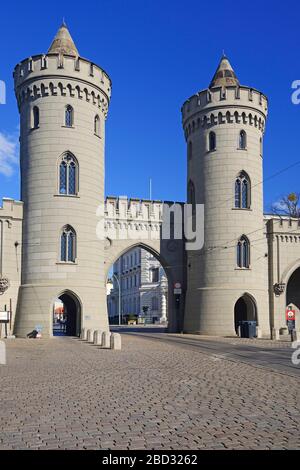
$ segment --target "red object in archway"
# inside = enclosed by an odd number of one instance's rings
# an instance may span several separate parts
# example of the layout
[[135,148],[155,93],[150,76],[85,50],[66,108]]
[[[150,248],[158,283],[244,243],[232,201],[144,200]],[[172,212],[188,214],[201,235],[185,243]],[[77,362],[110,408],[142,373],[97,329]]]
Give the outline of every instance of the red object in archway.
[[287,308],[286,311],[286,320],[295,321],[296,311],[289,308]]

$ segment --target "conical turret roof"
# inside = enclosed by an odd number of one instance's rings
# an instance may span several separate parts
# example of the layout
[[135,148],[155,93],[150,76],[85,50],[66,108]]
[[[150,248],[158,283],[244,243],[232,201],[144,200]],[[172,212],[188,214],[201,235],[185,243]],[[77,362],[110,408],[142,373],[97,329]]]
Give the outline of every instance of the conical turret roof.
[[227,57],[223,54],[217,69],[211,82],[209,86],[209,88],[218,87],[235,86],[239,86],[239,82],[231,65]]
[[67,27],[64,21],[63,22],[56,35],[47,53],[64,54],[74,56],[80,56],[77,49]]

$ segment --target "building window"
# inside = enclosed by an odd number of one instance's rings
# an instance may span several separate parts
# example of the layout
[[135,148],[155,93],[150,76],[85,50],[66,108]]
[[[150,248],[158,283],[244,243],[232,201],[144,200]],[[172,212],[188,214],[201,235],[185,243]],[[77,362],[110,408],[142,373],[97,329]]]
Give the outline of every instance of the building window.
[[241,130],[239,136],[239,149],[246,149],[247,147],[247,136],[245,131],[243,130]]
[[78,192],[78,164],[76,158],[68,153],[62,157],[59,167],[59,194],[70,195],[76,195]]
[[212,130],[209,134],[209,151],[213,151],[216,150],[216,136],[215,132],[212,132]]
[[60,260],[63,262],[73,262],[74,264],[76,257],[76,234],[74,230],[71,226],[67,225],[63,228],[61,235],[61,255]]
[[150,272],[150,282],[154,283],[159,282],[159,268],[152,268]]
[[251,188],[249,176],[244,172],[241,172],[236,179],[235,184],[235,208],[245,209],[249,209],[250,207],[250,203],[251,195],[250,197]]
[[98,115],[96,115],[94,119],[94,134],[98,136],[99,138],[100,136],[100,119]]
[[37,128],[39,127],[39,108],[36,106],[34,106],[32,111],[33,119],[32,124],[32,128],[36,129]]
[[151,302],[152,311],[157,311],[158,309],[158,298],[156,297],[152,297]]
[[237,246],[237,266],[240,268],[249,268],[250,264],[250,243],[247,237],[243,235],[239,240]]
[[67,127],[71,127],[73,126],[74,118],[74,111],[71,105],[67,105],[65,109],[65,126]]

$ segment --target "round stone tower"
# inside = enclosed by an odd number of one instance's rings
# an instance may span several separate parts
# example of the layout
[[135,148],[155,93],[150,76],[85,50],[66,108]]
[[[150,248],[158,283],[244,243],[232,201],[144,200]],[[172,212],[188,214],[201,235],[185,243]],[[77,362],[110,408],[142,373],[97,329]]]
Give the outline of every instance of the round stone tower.
[[108,327],[105,286],[104,275],[104,242],[96,237],[97,216],[96,212],[99,205],[104,203],[104,160],[105,126],[111,91],[111,80],[102,68],[80,56],[65,24],[62,24],[47,53],[26,58],[16,66],[14,72],[15,90],[20,116],[21,197],[24,202],[22,279],[20,290],[15,329],[17,335],[23,336],[38,326],[42,329],[42,336],[52,335],[54,303],[59,298],[63,303],[68,320],[67,335],[79,334],[80,328],[103,329]]
[[[204,204],[204,247],[200,250],[187,252],[187,264],[188,288],[186,298],[185,331],[213,335],[232,335],[240,332],[239,327],[241,320],[255,320],[264,335],[269,333],[268,289],[267,284],[267,241],[265,235],[263,216],[263,181],[262,159],[263,137],[267,112],[267,98],[260,92],[252,88],[241,86],[227,58],[223,56],[211,83],[208,89],[201,91],[186,101],[182,108],[183,127],[187,144],[188,174],[188,202],[192,204]],[[202,221],[197,220],[198,227]]]

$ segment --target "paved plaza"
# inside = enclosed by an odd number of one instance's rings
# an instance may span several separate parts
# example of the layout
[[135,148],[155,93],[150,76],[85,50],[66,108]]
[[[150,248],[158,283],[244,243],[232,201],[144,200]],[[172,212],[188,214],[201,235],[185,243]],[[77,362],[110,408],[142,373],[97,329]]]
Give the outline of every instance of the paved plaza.
[[[291,370],[284,371],[283,366],[278,370],[245,362],[236,349],[235,356],[226,357],[229,348],[235,346],[220,341],[220,350],[226,346],[224,355],[213,350],[193,347],[178,338],[168,341],[168,335],[155,333],[144,334],[123,332],[122,336],[123,346],[122,351],[105,350],[74,338],[63,338],[27,340],[6,340],[8,364],[0,367],[0,423],[0,449],[208,449],[300,449],[300,423],[299,376]],[[264,354],[272,354],[272,349],[265,346]],[[262,351],[255,346],[252,353]]]

